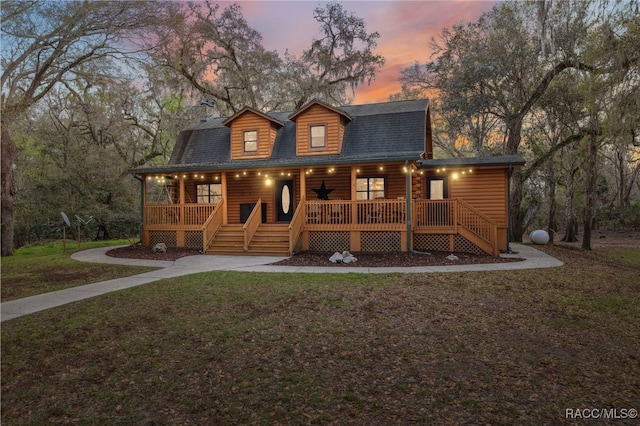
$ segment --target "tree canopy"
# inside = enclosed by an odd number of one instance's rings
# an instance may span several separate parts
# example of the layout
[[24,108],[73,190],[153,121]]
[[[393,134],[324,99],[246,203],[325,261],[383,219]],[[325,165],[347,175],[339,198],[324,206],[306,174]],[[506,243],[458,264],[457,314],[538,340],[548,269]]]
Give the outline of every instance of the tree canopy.
[[[402,93],[394,95],[395,99],[424,96],[428,92],[437,93],[436,139],[444,151],[454,155],[523,154],[529,161],[525,169],[514,176],[511,198],[511,235],[518,241],[536,216],[532,212],[539,211],[542,198],[534,195],[542,168],[559,153],[572,151],[579,154],[583,160],[577,162],[582,188],[586,194],[582,208],[585,227],[585,248],[589,248],[590,229],[597,221],[596,207],[597,183],[603,176],[598,165],[610,149],[622,146],[627,150],[621,173],[626,177],[620,181],[637,183],[638,155],[630,141],[639,116],[638,103],[638,55],[640,51],[638,1],[618,2],[604,0],[574,1],[545,0],[533,2],[508,2],[499,4],[475,22],[460,23],[444,29],[440,35],[432,40],[432,55],[429,61],[416,63],[401,72]],[[624,211],[632,206],[621,196],[619,208]],[[572,179],[577,176],[572,169],[565,178]],[[575,217],[568,217],[565,222],[573,223]],[[547,138],[551,131],[557,136],[551,139]],[[572,186],[570,192],[579,190]]]
[[94,215],[103,226],[110,218],[137,214],[135,182],[125,174],[132,167],[155,162],[166,163],[178,131],[202,112],[194,106],[201,97],[215,102],[215,112],[227,115],[247,106],[266,111],[296,108],[315,97],[335,103],[347,103],[356,86],[372,80],[385,60],[374,52],[379,34],[367,31],[365,21],[334,2],[314,9],[319,32],[299,58],[263,48],[262,35],[249,26],[238,3],[223,7],[216,2],[94,1],[81,2],[33,1],[3,1],[2,9],[2,255],[11,254],[16,239],[19,245],[31,240],[55,236],[60,209],[73,209]]

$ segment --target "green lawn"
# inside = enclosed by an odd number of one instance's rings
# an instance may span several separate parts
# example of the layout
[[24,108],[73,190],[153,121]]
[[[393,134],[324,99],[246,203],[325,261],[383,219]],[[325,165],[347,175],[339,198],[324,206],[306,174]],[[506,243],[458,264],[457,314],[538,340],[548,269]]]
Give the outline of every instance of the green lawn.
[[[2,424],[328,424],[563,424],[567,408],[640,409],[640,299],[639,268],[579,251],[553,247],[544,249],[567,263],[564,267],[543,270],[436,274],[321,274],[313,275],[222,272],[206,273],[152,283],[8,321],[2,324]],[[615,424],[638,424],[624,418]]]
[[[61,241],[44,245],[20,248],[10,256],[1,258],[2,285],[1,290],[1,301],[6,301],[81,285],[144,273],[157,268],[87,263],[74,261],[70,256],[78,247],[76,242],[67,242],[65,251]],[[128,244],[128,240],[82,242],[81,249]]]

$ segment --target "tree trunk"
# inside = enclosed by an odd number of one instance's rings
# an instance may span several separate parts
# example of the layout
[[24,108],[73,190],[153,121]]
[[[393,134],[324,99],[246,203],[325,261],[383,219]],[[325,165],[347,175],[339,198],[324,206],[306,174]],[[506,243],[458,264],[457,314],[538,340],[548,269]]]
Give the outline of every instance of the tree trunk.
[[591,232],[594,225],[596,196],[597,171],[598,138],[597,134],[593,133],[589,139],[589,152],[585,194],[586,200],[584,215],[584,231],[582,244],[582,248],[586,250],[591,250]]
[[548,214],[547,227],[549,235],[549,243],[553,244],[554,240],[554,236],[557,228],[556,217],[556,209],[557,205],[556,200],[556,189],[555,174],[553,171],[553,167],[550,167],[551,173],[550,179],[548,183],[549,188],[548,192],[549,202],[549,210]]
[[566,228],[565,235],[561,241],[566,242],[574,242],[578,241],[576,234],[576,224],[574,210],[574,187],[575,175],[578,169],[574,168],[569,175],[567,181],[566,196],[565,219],[565,224]]
[[2,120],[0,137],[1,153],[1,255],[6,256],[11,255],[13,251],[14,227],[14,213],[13,204],[15,192],[13,185],[13,168],[17,153],[17,149],[12,139],[5,121],[6,120]]
[[510,241],[517,242],[523,242],[523,235],[525,231],[525,212],[523,212],[521,207],[522,203],[525,177],[518,171],[514,171],[512,179],[512,185],[510,197]]

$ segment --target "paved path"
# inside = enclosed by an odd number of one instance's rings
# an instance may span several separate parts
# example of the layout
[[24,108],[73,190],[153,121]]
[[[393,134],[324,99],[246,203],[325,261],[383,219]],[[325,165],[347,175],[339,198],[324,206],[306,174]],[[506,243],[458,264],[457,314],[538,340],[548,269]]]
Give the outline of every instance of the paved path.
[[74,253],[71,257],[78,261],[129,265],[152,266],[162,269],[133,276],[100,282],[5,302],[0,305],[0,321],[5,321],[25,315],[111,292],[144,284],[163,279],[172,278],[196,273],[220,270],[254,272],[319,273],[420,273],[511,270],[545,268],[562,266],[562,262],[530,246],[512,243],[511,247],[515,254],[503,255],[505,257],[520,257],[526,260],[518,262],[463,265],[412,267],[308,267],[269,265],[285,258],[283,257],[253,256],[221,256],[203,255],[184,257],[175,261],[164,261],[125,259],[109,257],[104,253],[114,247],[106,247],[86,250]]

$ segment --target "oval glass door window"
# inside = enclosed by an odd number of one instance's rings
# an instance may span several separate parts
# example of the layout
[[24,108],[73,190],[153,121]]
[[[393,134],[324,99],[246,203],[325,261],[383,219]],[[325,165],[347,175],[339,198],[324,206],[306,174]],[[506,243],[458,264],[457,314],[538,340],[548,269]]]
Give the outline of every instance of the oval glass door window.
[[289,187],[288,185],[284,185],[282,189],[281,199],[282,205],[282,210],[284,214],[288,214],[291,206],[290,191]]

